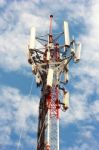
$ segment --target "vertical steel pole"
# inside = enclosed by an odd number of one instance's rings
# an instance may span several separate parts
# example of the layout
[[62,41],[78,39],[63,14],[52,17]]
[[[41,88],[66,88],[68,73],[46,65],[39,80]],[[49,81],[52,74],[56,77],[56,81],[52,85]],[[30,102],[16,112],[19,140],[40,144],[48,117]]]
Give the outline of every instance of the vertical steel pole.
[[49,32],[51,36],[52,34],[52,21],[53,15],[50,15],[50,31]]

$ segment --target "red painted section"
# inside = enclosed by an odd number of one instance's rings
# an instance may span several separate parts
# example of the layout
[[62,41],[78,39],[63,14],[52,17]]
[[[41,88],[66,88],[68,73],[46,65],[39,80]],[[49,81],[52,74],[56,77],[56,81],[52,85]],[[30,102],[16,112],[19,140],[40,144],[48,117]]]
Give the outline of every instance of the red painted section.
[[59,119],[59,112],[60,106],[58,98],[58,95],[59,91],[58,86],[54,86],[54,88],[53,86],[49,94],[47,95],[46,100],[46,104],[48,109],[50,109],[50,117],[56,116],[57,119]]
[[47,144],[46,146],[46,150],[50,150],[50,145]]

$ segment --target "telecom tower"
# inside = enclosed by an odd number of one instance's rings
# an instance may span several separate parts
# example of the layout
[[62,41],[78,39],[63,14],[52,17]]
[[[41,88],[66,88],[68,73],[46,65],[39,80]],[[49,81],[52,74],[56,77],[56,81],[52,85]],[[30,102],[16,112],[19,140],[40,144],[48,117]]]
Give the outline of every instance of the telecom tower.
[[[64,85],[68,83],[69,78],[68,74],[69,70],[69,63],[72,59],[76,64],[80,59],[81,44],[80,42],[76,43],[74,38],[70,41],[68,22],[64,21],[64,31],[60,33],[55,33],[55,35],[52,31],[52,21],[53,17],[54,16],[50,15],[50,26],[49,33],[45,35],[40,36],[36,36],[36,31],[34,27],[31,28],[29,46],[29,52],[28,61],[32,66],[32,71],[35,76],[36,80],[37,87],[41,86],[41,96],[39,104],[39,110],[38,125],[37,142],[37,146],[36,150],[59,150],[59,127],[60,109],[62,109],[62,111],[66,111],[68,109],[69,105],[69,92],[65,89]],[[59,44],[59,40],[64,34],[64,43],[66,44]],[[39,48],[36,48],[36,41],[41,42],[39,43],[43,46]],[[60,97],[60,93],[61,94],[63,98],[61,101]]]

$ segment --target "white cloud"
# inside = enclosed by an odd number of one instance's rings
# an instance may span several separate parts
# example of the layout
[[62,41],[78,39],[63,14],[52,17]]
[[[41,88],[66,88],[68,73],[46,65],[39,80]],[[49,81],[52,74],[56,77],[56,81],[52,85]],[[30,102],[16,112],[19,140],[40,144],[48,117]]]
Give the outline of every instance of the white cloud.
[[0,7],[3,7],[6,3],[6,1],[4,0],[0,0]]
[[99,100],[95,100],[90,107],[91,109],[92,114],[94,118],[95,118],[98,123],[99,121]]
[[[23,138],[25,142],[29,142],[28,137],[30,140],[31,138],[30,143],[32,139],[32,137],[28,135],[28,132],[31,132],[33,135],[36,131],[37,133],[37,122],[38,110],[39,98],[36,96],[28,96],[22,95],[18,89],[10,87],[1,87],[0,90],[0,110],[0,124],[1,128],[0,131],[0,135],[3,135],[1,136],[0,137],[0,145],[13,145],[14,139],[11,138],[11,134],[12,134],[14,130],[15,133],[13,134],[15,134],[19,137],[21,131],[23,128],[23,135],[22,140]],[[18,138],[16,142],[15,140],[16,144],[18,142]],[[33,138],[35,142],[35,138],[33,136]]]
[[[99,36],[99,28],[98,30],[99,26],[98,16],[99,8],[99,3],[97,3],[97,0],[93,1],[92,0],[92,5],[90,7],[88,14],[88,19],[85,18],[85,23],[87,24],[85,24],[87,29],[87,33],[84,34],[86,35],[82,35],[81,38],[83,43],[82,60],[83,60],[87,63],[85,64],[90,67],[90,64],[91,66],[91,67],[95,67],[96,69],[97,65],[97,64],[99,60],[98,61],[99,49],[98,51],[99,44],[98,40]],[[91,68],[89,70],[90,72]]]
[[[76,90],[71,93],[72,95],[70,99],[71,101],[70,110],[67,111],[67,114],[63,115],[63,118],[66,118],[65,123],[72,122],[76,121],[81,120],[91,119],[91,115],[94,119],[96,116],[97,121],[99,120],[98,115],[98,113],[94,110],[97,110],[98,105],[98,101],[96,101],[96,97],[98,96],[98,91],[99,81],[98,83],[99,78],[98,74],[99,74],[98,64],[99,60],[98,58],[99,52],[99,48],[98,50],[99,44],[98,40],[99,38],[99,31],[98,27],[99,25],[98,16],[99,8],[99,4],[97,1],[97,0],[94,1],[92,0],[89,6],[85,12],[85,17],[82,19],[84,19],[85,29],[86,31],[83,35],[82,32],[79,36],[82,42],[82,56],[80,64],[77,64],[77,66],[73,65],[73,66],[71,69],[71,76],[72,80],[71,80],[73,87]],[[79,79],[77,81],[76,79],[76,75]],[[95,95],[94,96],[92,99],[91,95]],[[95,113],[94,116],[93,114],[92,116],[93,112]],[[92,107],[89,106],[93,105],[92,106]],[[90,105],[89,103],[90,100]]]
[[70,99],[70,106],[68,110],[64,113],[65,112],[61,112],[61,116],[62,122],[60,123],[64,125],[68,124],[67,125],[71,123],[77,123],[77,121],[82,121],[83,119],[83,121],[87,119],[90,119],[90,110],[86,108],[88,108],[87,99],[86,101],[86,96],[83,95],[83,98],[80,94],[74,95],[72,94],[71,98]]
[[[0,136],[1,134],[0,139],[0,145],[2,145],[2,147],[7,144],[11,144],[12,143],[10,138],[11,130],[9,127],[9,126],[6,125],[5,127],[4,124],[0,130]],[[6,139],[6,140],[5,141],[5,139]]]

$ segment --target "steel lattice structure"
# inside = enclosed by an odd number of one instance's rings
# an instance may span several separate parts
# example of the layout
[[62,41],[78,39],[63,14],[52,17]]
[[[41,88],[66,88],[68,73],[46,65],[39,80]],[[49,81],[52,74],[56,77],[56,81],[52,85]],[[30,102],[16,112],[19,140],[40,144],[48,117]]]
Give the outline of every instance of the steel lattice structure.
[[[60,33],[56,34],[52,34],[52,20],[53,16],[51,14],[50,19],[50,28],[49,33],[43,36],[36,36],[35,28],[33,26],[31,29],[29,45],[29,52],[28,61],[32,66],[32,71],[35,76],[37,86],[41,86],[41,96],[39,104],[39,112],[38,123],[37,144],[37,150],[59,150],[59,118],[60,110],[61,108],[64,112],[68,109],[69,105],[69,93],[64,87],[64,85],[68,83],[69,78],[68,75],[69,69],[68,64],[72,59],[75,63],[79,61],[80,59],[81,44],[80,42],[76,43],[74,37],[70,42],[69,31],[68,22],[64,21],[64,31]],[[65,44],[60,45],[58,41],[64,34]],[[35,41],[37,41],[41,43],[42,47],[40,48],[36,48]],[[62,92],[63,98],[63,100],[59,99],[60,92]]]

